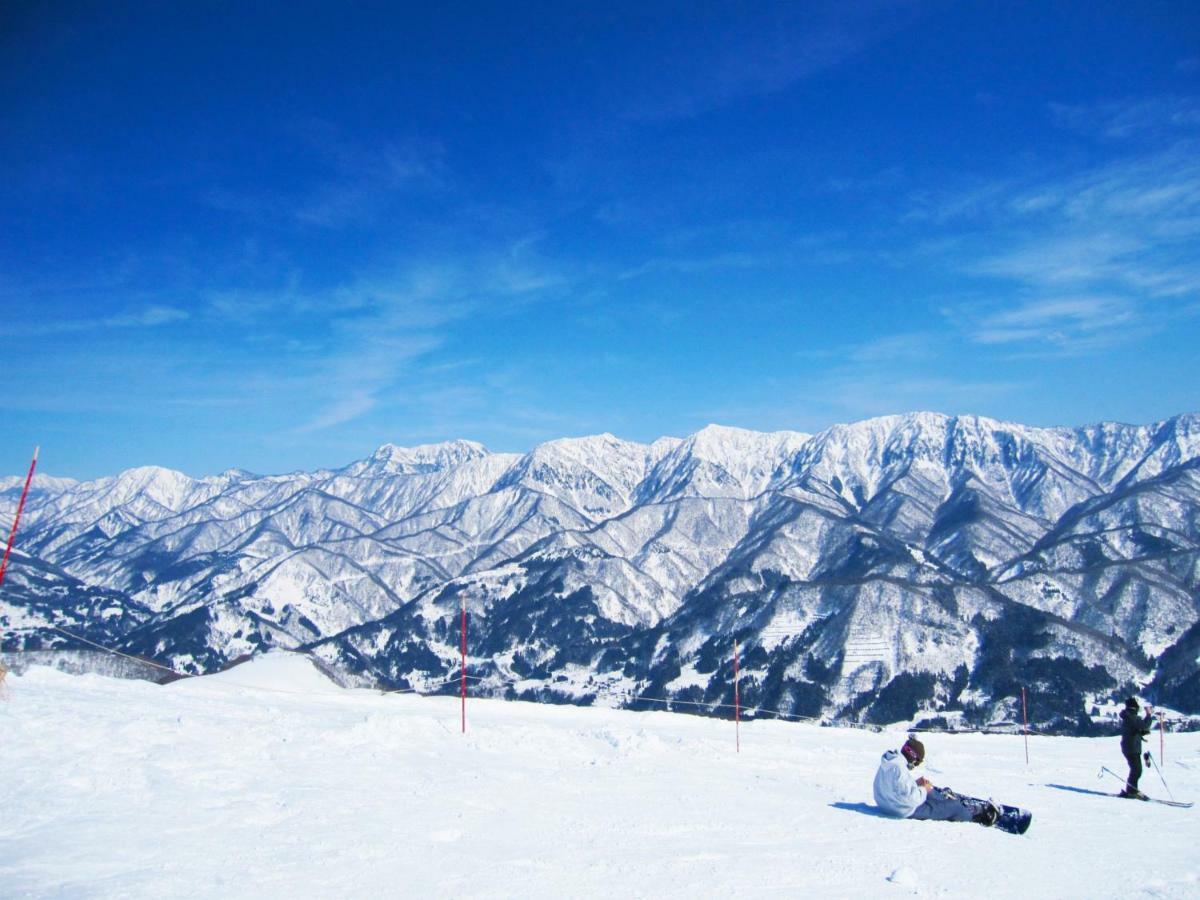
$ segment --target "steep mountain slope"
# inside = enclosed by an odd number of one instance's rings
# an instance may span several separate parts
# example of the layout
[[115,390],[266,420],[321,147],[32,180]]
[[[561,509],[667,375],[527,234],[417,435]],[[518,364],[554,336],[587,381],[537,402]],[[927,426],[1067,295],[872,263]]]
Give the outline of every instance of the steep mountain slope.
[[[235,470],[201,480],[153,467],[81,484],[40,477],[22,522],[23,577],[0,611],[7,649],[57,644],[63,598],[104,596],[105,618],[72,598],[70,622],[95,639],[197,671],[273,646],[307,647],[364,681],[419,687],[441,682],[457,666],[459,609],[469,608],[471,671],[486,690],[586,702],[605,692],[635,706],[645,696],[714,704],[730,699],[732,641],[738,639],[745,655],[742,693],[747,702],[785,713],[893,721],[949,711],[973,720],[1011,716],[1021,685],[1038,694],[1037,719],[1079,729],[1092,700],[1145,684],[1182,708],[1200,711],[1192,647],[1200,614],[1200,416],[1186,415],[1152,425],[1040,429],[975,417],[916,413],[836,426],[819,434],[764,434],[718,426],[644,446],[607,435],[552,441],[524,454],[494,454],[467,440],[407,449],[389,445],[341,470],[266,477]],[[19,482],[2,481],[0,509],[11,515]]]

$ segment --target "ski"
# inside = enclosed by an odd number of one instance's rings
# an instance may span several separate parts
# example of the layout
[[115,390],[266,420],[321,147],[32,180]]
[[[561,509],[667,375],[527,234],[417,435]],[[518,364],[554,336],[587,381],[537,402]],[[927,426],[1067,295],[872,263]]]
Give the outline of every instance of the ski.
[[1181,808],[1191,808],[1195,804],[1192,802],[1187,802],[1156,798],[1144,795],[1137,797],[1127,797],[1119,793],[1114,794],[1103,792],[1093,792],[1100,796],[1121,799],[1127,799],[1138,800],[1166,805]]
[[[1113,797],[1123,799],[1136,799],[1179,808],[1192,808],[1195,803],[1150,797],[1144,794],[1139,792],[1140,796],[1132,798],[1124,796],[1121,794],[1112,794],[1104,793],[1103,796]],[[1107,774],[1119,780],[1123,781],[1119,775],[1106,767],[1102,766],[1097,777],[1100,778]]]
[[[1191,808],[1195,804],[1192,802],[1188,802],[1157,798],[1147,796],[1143,796],[1135,799],[1181,808]],[[1112,796],[1124,799],[1134,799],[1132,798],[1123,798],[1118,794]]]

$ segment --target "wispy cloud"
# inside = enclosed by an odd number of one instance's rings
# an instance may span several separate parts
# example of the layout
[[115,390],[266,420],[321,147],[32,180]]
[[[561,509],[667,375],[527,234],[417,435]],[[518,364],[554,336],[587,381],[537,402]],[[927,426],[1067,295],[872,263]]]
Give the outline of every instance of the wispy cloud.
[[[1129,141],[1111,161],[1079,171],[1028,170],[938,196],[917,196],[907,223],[923,225],[925,246],[939,231],[956,236],[939,253],[949,267],[978,281],[970,289],[976,298],[943,304],[948,321],[974,343],[1024,352],[1078,354],[1142,339],[1174,321],[1193,316],[1200,289],[1200,142],[1189,135],[1200,128],[1200,106],[1191,100],[1172,99],[1053,108],[1055,121],[1074,130],[1083,130],[1105,142]],[[1152,138],[1152,149],[1132,138]]]
[[706,257],[676,258],[660,257],[652,259],[619,273],[616,277],[618,281],[626,281],[635,279],[651,274],[693,274],[713,271],[737,269],[751,269],[772,265],[778,261],[776,256],[770,254],[734,251],[718,253]]
[[893,0],[859,0],[855,2],[809,3],[792,11],[785,7],[764,7],[755,13],[743,9],[738,17],[723,21],[716,16],[706,17],[708,28],[692,28],[665,46],[671,46],[668,58],[661,60],[660,70],[671,75],[638,86],[635,103],[628,109],[629,118],[640,120],[680,119],[695,116],[745,97],[777,92],[844,62],[905,23],[905,19],[919,12],[915,4]]
[[217,186],[207,189],[199,199],[209,207],[260,221],[286,221],[315,228],[334,229],[373,222],[398,198],[418,194],[441,193],[453,181],[440,143],[424,139],[388,140],[365,144],[344,138],[335,126],[322,120],[309,120],[296,125],[297,146],[309,156],[315,169],[312,175],[289,190],[277,187],[270,191],[246,187]]
[[328,228],[339,228],[357,221],[373,219],[392,195],[417,191],[437,191],[443,188],[448,177],[441,148],[434,144],[409,142],[404,144],[389,143],[370,149],[336,147],[331,158],[332,171],[327,179],[315,186],[307,197],[302,198],[294,210],[295,219],[304,224]]
[[[329,325],[324,349],[310,364],[318,411],[297,429],[301,432],[317,431],[357,419],[403,393],[400,382],[416,378],[421,361],[450,344],[456,324],[470,317],[485,315],[495,317],[510,313],[563,286],[568,280],[562,273],[537,261],[528,245],[519,244],[506,253],[451,262],[410,265],[397,274],[361,279],[303,300],[308,308],[321,310]],[[451,386],[446,377],[455,370],[441,361],[436,365],[445,389]]]
[[1189,132],[1200,131],[1200,102],[1190,97],[1156,97],[1152,98],[1121,100],[1089,105],[1051,104],[1050,109],[1052,115],[1061,126],[1112,141],[1122,141],[1137,137],[1160,137],[1166,133],[1182,131]]
[[300,434],[321,430],[339,425],[357,418],[371,411],[376,405],[376,398],[371,392],[364,390],[356,390],[348,395],[336,401],[311,420],[295,429]]
[[966,327],[971,339],[977,343],[993,345],[1018,343],[1027,346],[1043,343],[1077,351],[1109,345],[1127,337],[1129,329],[1139,325],[1138,309],[1126,299],[1118,297],[1084,296],[1037,300],[986,315]]
[[1004,202],[1011,215],[1009,233],[998,235],[1008,247],[965,264],[970,273],[1008,278],[1034,288],[1070,285],[1093,287],[1113,286],[1140,297],[1173,297],[1200,290],[1200,144],[1187,142],[1165,152],[1121,161],[1077,176],[1011,194]]
[[189,313],[182,309],[168,306],[150,305],[138,310],[103,317],[49,321],[48,322],[30,321],[26,323],[8,323],[0,325],[0,334],[33,336],[99,331],[111,329],[125,329],[152,328],[179,322],[189,318]]
[[852,177],[848,176],[835,177],[828,179],[823,186],[826,191],[837,194],[872,193],[884,190],[894,190],[903,186],[906,181],[904,171],[900,166],[893,166],[871,174]]
[[[461,343],[464,322],[477,319],[500,322],[562,293],[578,277],[570,268],[541,254],[537,240],[524,235],[489,249],[448,247],[439,252],[377,262],[332,284],[318,285],[303,271],[268,266],[256,272],[235,271],[234,286],[190,284],[179,272],[161,272],[164,284],[156,291],[115,277],[97,286],[89,282],[17,283],[3,290],[42,318],[10,316],[0,322],[0,335],[43,336],[43,341],[22,341],[21,390],[10,390],[3,400],[7,407],[81,413],[116,412],[132,407],[239,411],[236,419],[282,440],[330,440],[343,426],[395,415],[418,397],[467,398],[485,366],[475,348]],[[56,319],[48,310],[66,305],[60,298],[88,291],[104,314]],[[134,304],[131,298],[154,293],[179,297],[179,302]],[[65,372],[89,374],[65,383]],[[435,417],[428,407],[420,408],[425,421]],[[154,340],[135,332],[155,330]],[[74,340],[53,340],[59,336],[79,336]]]
[[931,332],[911,332],[883,336],[848,348],[843,353],[843,358],[855,364],[905,363],[917,362],[929,359],[936,355],[940,338]]
[[[819,397],[803,403],[809,419],[826,407],[838,418],[874,415],[902,409],[979,410],[1002,405],[1023,387],[1018,377],[977,377],[963,372],[974,356],[995,366],[987,371],[1012,374],[1017,359],[1081,357],[1137,341],[1200,317],[1200,142],[1187,135],[1192,107],[1178,102],[1091,111],[1098,137],[1109,143],[1128,133],[1131,140],[1115,154],[1106,142],[1107,163],[1065,172],[1060,163],[1014,170],[992,179],[977,178],[956,190],[917,194],[903,223],[918,234],[913,250],[924,264],[940,264],[956,282],[951,295],[928,301],[942,313],[924,328],[887,334],[802,357],[818,370],[805,387]],[[1132,139],[1168,135],[1153,148]],[[1081,123],[1086,117],[1080,109],[1070,114]]]
[[963,269],[970,274],[989,276],[1017,281],[1029,286],[1059,288],[1064,285],[1089,284],[1111,280],[1119,280],[1137,283],[1137,257],[1147,249],[1146,241],[1129,234],[1093,232],[1085,235],[1051,236],[1035,242],[1024,243],[999,255],[989,256],[964,264]]
[[994,216],[1001,212],[1009,212],[1005,208],[1013,203],[1012,198],[1023,188],[1023,180],[1016,177],[1004,178],[976,179],[975,183],[949,190],[914,190],[909,198],[909,208],[901,217],[902,222],[909,224],[941,226],[967,220]]

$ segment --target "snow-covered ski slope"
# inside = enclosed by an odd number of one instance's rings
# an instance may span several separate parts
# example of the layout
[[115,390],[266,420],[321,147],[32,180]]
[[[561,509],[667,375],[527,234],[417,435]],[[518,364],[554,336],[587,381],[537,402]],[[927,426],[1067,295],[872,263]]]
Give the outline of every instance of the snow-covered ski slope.
[[[1027,767],[1021,736],[928,735],[929,775],[933,782],[1034,810],[1033,827],[1023,838],[976,826],[892,820],[877,816],[871,801],[871,780],[880,753],[902,742],[902,734],[768,722],[742,723],[740,755],[735,753],[733,723],[709,718],[496,701],[469,701],[467,735],[461,735],[458,700],[342,690],[325,681],[302,656],[275,653],[217,675],[164,686],[35,668],[9,679],[0,714],[5,766],[0,782],[0,895],[6,897],[760,897],[1099,897],[1200,895],[1200,814],[1096,795],[1115,786],[1096,780],[1101,763],[1123,771],[1116,739],[1030,738],[1031,763]],[[1165,774],[1177,798],[1200,798],[1200,734],[1167,735]],[[1142,784],[1154,796],[1163,791],[1152,770]]]

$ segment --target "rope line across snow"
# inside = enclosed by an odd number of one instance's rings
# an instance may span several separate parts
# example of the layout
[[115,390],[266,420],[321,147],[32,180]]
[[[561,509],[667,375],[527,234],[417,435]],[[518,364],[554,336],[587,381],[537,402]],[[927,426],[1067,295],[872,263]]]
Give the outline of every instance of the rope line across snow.
[[188,677],[169,667],[141,657],[125,653],[102,645],[67,631],[50,623],[49,628],[73,639],[114,655],[142,663],[172,674],[182,677]]
[[[615,691],[601,687],[596,692],[611,699],[701,708],[712,712],[735,709],[736,704],[685,700],[676,698],[651,696],[628,691]],[[426,684],[421,687],[397,688],[379,691],[382,695],[401,694],[429,695],[438,688],[459,683],[461,678],[493,687],[519,686],[524,682],[485,676],[456,674],[443,680]],[[194,677],[157,662],[108,647],[53,625],[48,627],[68,637],[105,652],[141,663],[185,679]],[[789,721],[822,723],[829,721],[819,717],[802,715],[768,707],[756,706],[751,707],[741,706],[740,711],[745,714],[765,714]],[[310,693],[241,683],[224,679],[223,684],[232,687],[298,696],[311,696]],[[949,729],[941,728],[908,728],[909,731],[927,733],[980,733],[987,730],[978,728]],[[830,722],[833,726],[878,730],[880,726],[854,722]],[[1028,734],[1041,734],[1034,729],[1027,729]]]

